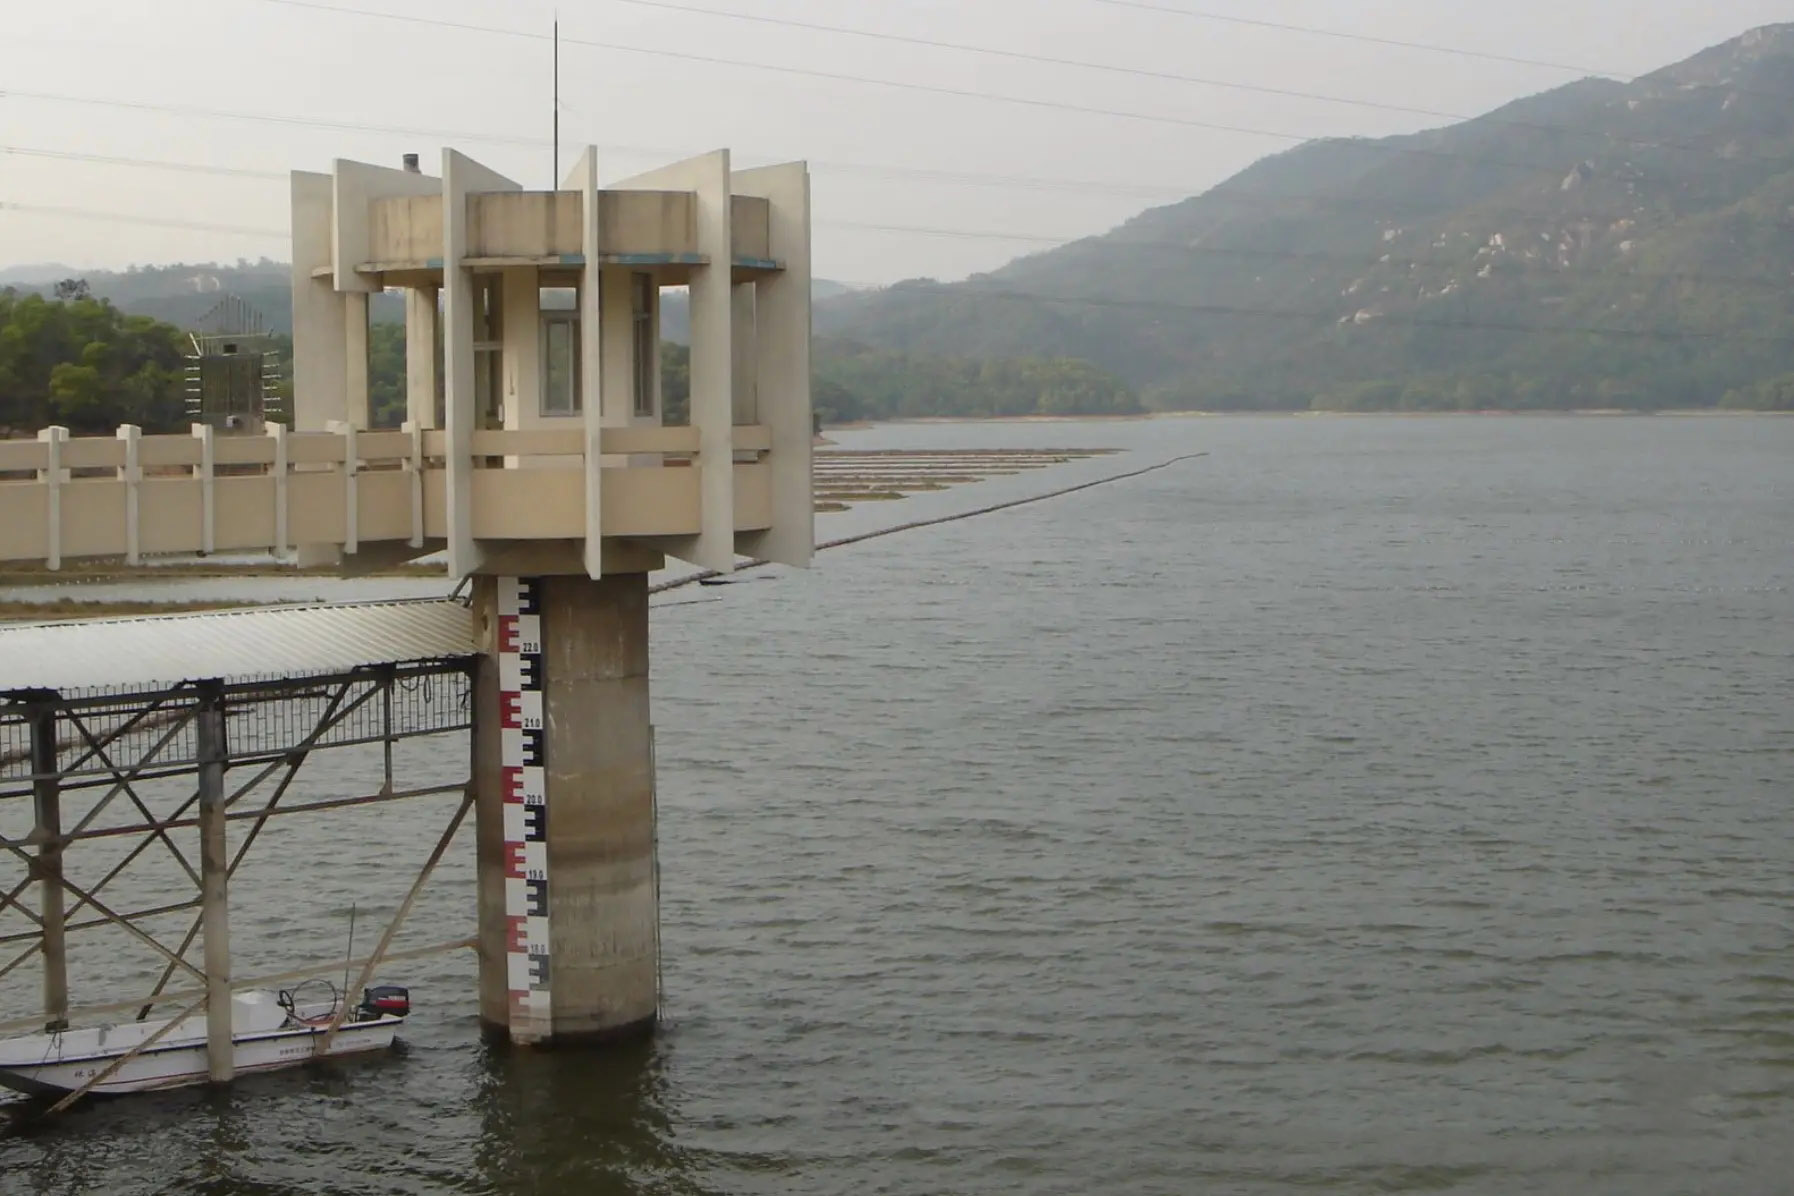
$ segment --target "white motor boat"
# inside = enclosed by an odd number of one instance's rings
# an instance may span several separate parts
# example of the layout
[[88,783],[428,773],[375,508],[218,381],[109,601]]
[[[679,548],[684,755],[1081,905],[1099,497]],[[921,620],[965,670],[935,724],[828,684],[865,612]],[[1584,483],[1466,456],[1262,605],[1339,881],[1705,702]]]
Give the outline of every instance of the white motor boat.
[[[342,1000],[331,986],[329,1000],[301,1002],[290,992],[244,991],[232,996],[232,1028],[236,1075],[299,1065],[315,1058],[341,1056],[390,1048],[409,1011],[408,990],[391,985],[365,989],[362,1003],[345,1018],[324,1054],[319,1049]],[[163,1019],[0,1039],[0,1085],[35,1096],[55,1097],[76,1091],[175,1019]],[[209,1079],[206,1018],[203,1013],[182,1018],[166,1034],[135,1054],[90,1090],[93,1094],[114,1095],[202,1084]]]

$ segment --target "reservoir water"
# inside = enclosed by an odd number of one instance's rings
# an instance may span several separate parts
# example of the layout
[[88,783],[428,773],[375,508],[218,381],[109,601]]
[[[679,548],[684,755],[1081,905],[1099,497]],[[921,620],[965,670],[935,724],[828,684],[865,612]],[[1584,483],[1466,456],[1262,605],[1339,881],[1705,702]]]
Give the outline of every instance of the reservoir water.
[[[1794,419],[1362,418],[887,427],[838,435],[845,447],[1115,445],[1127,453],[829,517],[824,536],[983,504],[1200,450],[1210,456],[1107,488],[824,554],[816,569],[668,596],[655,621],[666,1025],[653,1043],[610,1054],[513,1054],[481,1044],[467,955],[394,968],[417,1008],[395,1056],[90,1107],[0,1147],[0,1193],[780,1193],[1781,1193],[1794,1173]],[[452,810],[438,801],[274,823],[233,888],[239,975],[339,952],[351,902],[369,926],[390,912]],[[399,947],[472,929],[471,838],[463,835]],[[160,968],[125,945],[83,958],[77,943],[76,996],[93,1002],[142,991]],[[343,752],[310,773],[308,798],[364,792],[372,760]],[[401,755],[420,782],[465,770],[463,745],[435,740]],[[30,1010],[36,975],[25,968],[0,982],[0,1017]],[[170,867],[133,882],[147,905],[186,882]]]

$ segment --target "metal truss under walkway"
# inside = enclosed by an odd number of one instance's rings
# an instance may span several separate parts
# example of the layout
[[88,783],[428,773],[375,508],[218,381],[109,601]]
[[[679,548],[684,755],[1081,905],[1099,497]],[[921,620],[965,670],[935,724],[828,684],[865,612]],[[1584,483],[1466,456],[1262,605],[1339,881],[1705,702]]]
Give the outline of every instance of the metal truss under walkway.
[[[231,977],[227,885],[271,819],[438,795],[460,795],[455,814],[372,953],[360,961],[363,981],[378,963],[471,946],[471,937],[397,955],[387,950],[427,878],[472,806],[470,779],[403,789],[394,774],[394,746],[403,741],[472,727],[473,614],[455,601],[271,609],[0,629],[0,917],[21,928],[0,933],[0,981],[35,959],[42,971],[42,1016],[0,1022],[0,1034],[133,1011],[141,1020],[158,1004],[180,1004],[186,1014],[205,1007],[223,1048],[213,1050],[213,1078],[229,1078],[229,992],[343,968],[341,958],[274,976]],[[127,1000],[74,1005],[68,987],[69,936],[100,927],[116,927],[162,960],[162,974],[150,992]],[[384,763],[378,785],[355,795],[296,802],[287,800],[308,761],[331,750],[378,745]],[[192,885],[189,896],[143,908],[116,908],[112,887],[143,855],[165,850]],[[99,880],[82,886],[69,879],[69,858],[102,840],[116,845]],[[151,932],[146,922],[191,910],[184,935],[171,942]],[[183,850],[172,832],[198,830],[198,859]],[[229,850],[225,828],[241,826]],[[190,960],[196,942],[203,944],[203,961]]]

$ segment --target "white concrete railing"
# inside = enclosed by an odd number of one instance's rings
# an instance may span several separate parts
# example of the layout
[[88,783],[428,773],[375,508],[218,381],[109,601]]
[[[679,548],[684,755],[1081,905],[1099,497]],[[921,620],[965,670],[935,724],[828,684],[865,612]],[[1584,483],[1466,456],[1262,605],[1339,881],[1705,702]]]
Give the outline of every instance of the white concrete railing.
[[[273,424],[265,435],[216,435],[211,427],[197,424],[190,435],[147,436],[129,425],[112,437],[70,437],[65,428],[47,428],[34,440],[0,440],[0,560],[40,562],[56,570],[65,558],[120,557],[133,564],[148,554],[270,550],[282,554],[297,544],[333,544],[352,554],[367,543],[400,541],[417,548],[447,537],[447,434],[438,430],[367,431],[339,425],[326,432],[293,432]],[[475,431],[471,436],[473,536],[485,540],[585,539],[585,431],[577,428]],[[688,427],[603,428],[601,468],[603,536],[693,536],[699,532],[701,461],[698,430]],[[741,531],[764,529],[771,519],[768,430],[758,426],[733,429],[735,525]]]

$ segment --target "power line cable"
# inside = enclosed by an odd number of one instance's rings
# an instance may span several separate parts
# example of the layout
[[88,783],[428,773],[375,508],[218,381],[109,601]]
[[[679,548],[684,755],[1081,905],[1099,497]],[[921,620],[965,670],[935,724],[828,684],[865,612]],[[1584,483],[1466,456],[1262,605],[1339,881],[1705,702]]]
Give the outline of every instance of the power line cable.
[[[1230,202],[1259,207],[1268,203],[1314,204],[1332,208],[1361,208],[1385,213],[1390,197],[1362,197],[1264,192],[1229,186],[1227,182],[1204,190],[1196,188],[1114,185],[1093,181],[942,171],[886,165],[810,159],[811,168],[867,173],[947,184],[1006,189],[1090,191],[1143,198],[1175,197],[1183,202]],[[290,177],[287,172],[258,170],[20,146],[0,145],[0,154],[133,167],[165,169],[185,173],[205,173],[283,181]],[[603,149],[645,154],[682,152],[667,148],[599,146]],[[1075,237],[1040,238],[1070,243],[1096,234],[1081,234]],[[1028,240],[1037,238],[991,233],[992,239]],[[250,114],[235,114],[236,119],[260,119]],[[100,99],[80,102],[109,103]]]
[[[510,135],[312,119],[181,106],[14,90],[0,94],[52,102],[100,105],[212,119],[233,119],[351,131],[386,133],[521,145],[549,144],[545,139]],[[1144,196],[1202,195],[1207,198],[1227,197],[1226,188],[1173,187],[930,170],[876,164],[812,160],[817,168],[962,185],[1076,191]],[[383,13],[318,3],[313,0],[261,0],[294,7],[452,28],[496,35],[546,41],[547,34],[402,14]],[[1520,163],[1413,147],[1388,146],[1368,141],[1356,141],[1361,148],[1453,158],[1534,171],[1557,169],[1562,163]],[[576,44],[677,57],[697,57],[669,51],[651,50],[569,39]],[[638,146],[604,146],[614,152],[653,154],[664,150]],[[1353,202],[1372,207],[1386,200],[1353,200],[1332,196],[1325,201],[1341,207]],[[1052,101],[1034,101],[973,92],[957,93],[983,98],[1052,105]],[[772,70],[799,70],[727,60],[698,59]],[[1300,197],[1262,196],[1257,193],[1239,192],[1242,202]],[[1297,135],[1255,130],[1234,130],[1306,141]],[[891,86],[927,86],[893,81],[871,80]],[[1117,114],[1153,119],[1150,114]],[[857,77],[838,76],[856,82],[867,82]],[[1187,11],[1165,9],[1188,15],[1199,15]],[[625,0],[644,4],[649,0]]]
[[[972,510],[924,519],[831,540],[814,546],[817,552],[843,547],[908,531],[976,518],[1002,511],[1047,501],[1052,499],[1150,474],[1186,461],[1207,457],[1207,451],[1178,456],[1141,468],[1061,488],[1050,492],[994,504]],[[653,585],[647,590],[650,596],[728,576],[718,569],[700,571]],[[732,573],[741,573],[766,567],[774,562],[756,559],[735,566]]]
[[505,27],[484,25],[412,14],[396,13],[321,3],[316,0],[259,0],[259,2],[279,5],[285,7],[351,15],[369,16],[406,23],[431,26],[485,34],[548,42],[553,40],[553,34]]
[[[1634,83],[1656,74],[1658,70],[1636,74],[1434,43],[1420,42],[1288,22],[1246,17],[1209,10],[1194,10],[1140,0],[1090,0],[1095,3],[1198,20],[1293,33],[1465,58],[1547,69],[1578,76],[1622,83]],[[1698,82],[1679,86],[1749,95],[1786,103],[1794,100],[1789,94],[1739,86],[1730,81],[1716,83]]]
[[195,163],[96,154],[5,145],[0,145],[0,154],[141,168],[153,168],[185,173],[211,174],[285,182],[290,177],[287,173]]
[[[264,123],[537,147],[550,145],[547,138],[325,120],[259,113],[0,88],[0,99],[9,97],[46,102],[120,108],[196,118]],[[1201,188],[1175,185],[1154,185],[952,171],[824,159],[807,159],[812,168],[976,186],[1075,191],[1143,197],[1189,196]],[[599,144],[602,151],[650,156],[688,152],[679,148]],[[101,156],[12,146],[11,152],[31,156],[98,160]],[[784,160],[777,155],[760,155],[769,160]]]
[[[1379,316],[1378,321],[1386,326],[1465,331],[1493,331],[1542,336],[1580,335],[1635,340],[1722,343],[1729,342],[1794,346],[1794,337],[1700,329],[1648,329],[1565,324],[1533,325],[1508,321],[1389,316]],[[1094,298],[988,288],[977,282],[961,284],[974,298],[1051,305],[1253,318],[1335,325],[1348,319],[1333,311],[1257,308],[1224,304]],[[0,201],[0,211],[8,210],[65,215],[111,221],[129,221],[195,229],[285,238],[287,232],[198,222],[165,220],[80,209]]]
[[[791,66],[625,44],[617,41],[562,37],[562,44],[841,82],[915,91],[964,99],[977,99],[1028,107],[1154,123],[1277,140],[1299,145],[1326,139],[1305,134],[1168,115],[923,83]],[[257,0],[261,2],[338,14],[374,18],[535,40],[547,39],[547,34],[323,3],[318,0]],[[1461,158],[1466,156],[1451,151],[1365,140],[1356,143],[1372,151],[1435,158]],[[1561,164],[1505,161],[1478,157],[1477,162],[1528,171],[1550,170]],[[1641,142],[1654,148],[1691,148],[1667,146],[1658,142]],[[1609,135],[1591,130],[1581,135],[1604,137]],[[633,3],[645,3],[649,0],[624,0]],[[854,32],[837,28],[834,32]]]
[[[0,144],[0,154],[134,168],[158,169],[184,173],[214,174],[284,183],[291,177],[287,172],[249,169],[206,164]],[[1098,234],[1059,236],[916,227],[899,225],[862,224],[825,220],[817,223],[879,231],[910,232],[1000,240],[1072,243]],[[1016,176],[970,175],[967,181],[996,186],[1056,185],[1058,181]],[[1333,197],[1284,195],[1240,192],[1238,198],[1255,203],[1276,200],[1300,202],[1332,203]],[[863,168],[932,177],[939,174],[943,181],[961,181],[949,172],[918,171],[868,165]],[[1222,188],[1214,188],[1197,199],[1226,194]],[[1177,191],[1179,195],[1190,197],[1190,192]],[[1076,185],[1068,179],[1064,185]]]
[[7,211],[104,221],[110,223],[133,223],[185,229],[288,240],[291,234],[289,230],[279,230],[100,211],[66,206],[34,204],[0,200],[0,211]]
[[1565,73],[1626,81],[1625,76],[1593,68],[1558,62],[1430,43],[1410,41],[1386,37],[1200,10],[1193,10],[1141,0],[1090,0],[1099,4],[1173,15],[1186,18],[1297,33],[1356,42],[1546,69]]
[[[1092,70],[1128,76],[1192,84],[1287,98],[1294,98],[1406,114],[1462,120],[1472,119],[1467,115],[1386,102],[1119,65],[954,42],[941,39],[892,33],[751,13],[735,12],[664,0],[614,0],[632,6],[790,28],[1002,58],[1015,61]],[[286,3],[290,0],[265,0],[274,3]]]
[[[1107,254],[1132,251],[1341,264],[1367,269],[1386,266],[1411,268],[1467,264],[1419,259],[1295,250],[1198,245],[1186,241],[1116,238],[1111,234],[1072,236],[830,219],[813,220],[814,226],[870,232],[1042,245],[1052,249],[1066,249],[1087,243]],[[285,181],[286,174],[170,161],[47,150],[0,145],[0,153],[94,162],[107,165],[191,172],[212,172],[271,181]],[[1658,272],[1601,267],[1563,272],[1566,279],[1601,276],[1643,281],[1694,284],[1722,283],[1780,290],[1789,285],[1790,276],[1716,274],[1700,272]],[[198,230],[286,238],[288,232],[188,221],[40,205],[10,204],[16,210],[131,223],[159,224]]]
[[[1598,68],[1452,46],[1407,40],[1201,10],[1194,10],[1137,0],[1091,0],[1089,2],[1189,18],[1315,36],[1544,69],[1581,76],[1628,82],[1634,77]],[[288,7],[382,17],[392,20],[537,40],[549,40],[549,34],[406,14],[382,12],[321,3],[317,0],[260,0]],[[648,0],[620,0],[620,2],[647,4]],[[676,7],[670,4],[651,4],[655,7]]]
[[[1174,196],[1185,202],[1230,202],[1259,207],[1269,203],[1311,204],[1334,208],[1363,208],[1385,213],[1391,197],[1364,197],[1255,191],[1222,184],[1203,190],[1198,188],[1113,186],[1093,181],[992,174],[969,174],[885,165],[811,159],[808,165],[831,170],[855,171],[950,184],[996,188],[1090,190],[1126,195],[1162,197]],[[289,173],[21,146],[0,145],[0,154],[109,165],[162,169],[185,173],[206,173],[286,182]],[[1070,244],[1099,234],[1057,237],[964,230],[930,230],[871,224],[862,227],[875,230],[933,232],[949,235],[1020,241],[1036,240]],[[666,148],[600,146],[617,151],[646,154],[680,152]],[[248,120],[260,119],[250,114],[234,114],[234,118]],[[82,100],[89,103],[110,103],[102,100]]]
[[[1636,148],[1675,150],[1708,155],[1719,153],[1715,148],[1648,138],[1636,138],[1604,130],[1517,120],[1493,114],[1474,114],[1286,88],[1040,54],[786,18],[716,9],[670,0],[614,0],[632,6],[704,16],[1001,58],[1016,61],[1072,68],[1341,105],[1462,122],[1476,121],[1532,131],[1592,137]],[[266,0],[283,4],[290,0]]]
[[[799,74],[874,85],[923,90],[948,95],[1180,125],[1306,143],[1317,140],[1307,135],[1230,125],[1148,113],[1066,104],[1062,102],[951,88],[898,80],[885,80],[758,63],[568,37],[568,44],[677,58],[731,66]],[[194,107],[105,100],[16,90],[5,94],[56,102],[93,103],[194,116],[261,120],[269,122],[359,131],[393,132],[434,137],[452,137],[512,144],[547,144],[538,138],[373,125],[359,122],[322,121],[273,115],[254,115]],[[361,16],[534,40],[546,40],[549,35],[520,30],[322,3],[317,0],[259,0],[263,2],[342,15]],[[1375,151],[1457,159],[1533,172],[1560,169],[1563,163],[1517,162],[1387,142],[1351,139],[1357,146]],[[1575,129],[1561,126],[1525,125],[1530,128],[1610,139],[1639,147],[1711,152],[1695,146],[1620,137],[1603,131]],[[792,23],[775,18],[761,18],[657,0],[621,0],[621,2],[671,8],[681,11]],[[931,177],[939,181],[984,185],[987,180],[967,173],[917,171],[911,177]],[[899,168],[817,161],[818,166],[888,174],[909,173]],[[1114,184],[1089,184],[1055,180],[1038,180],[1028,185],[1082,189],[1096,186],[1113,190]],[[798,22],[804,27],[875,37],[897,36]],[[984,48],[930,42],[939,45],[985,53]],[[1129,189],[1134,193],[1170,193],[1170,189]],[[631,152],[658,152],[636,147],[606,147]],[[1777,160],[1767,156],[1751,155],[1765,161]],[[1457,114],[1437,113],[1455,119]],[[1495,116],[1469,119],[1502,119]],[[1080,64],[1104,68],[1101,64]]]
[[[903,80],[889,80],[861,74],[844,73],[624,44],[616,41],[562,37],[562,44],[827,80],[916,91],[956,98],[980,99],[1092,115],[1135,120],[1300,143],[1313,139],[1308,135],[1172,116],[1098,107],[1032,97],[1024,97]],[[481,26],[426,17],[319,3],[315,0],[258,0],[258,2],[350,15],[537,40],[548,36],[495,26]]]
[[0,92],[0,98],[19,98],[46,102],[115,108],[197,118],[231,120],[355,132],[376,133],[518,145],[546,145],[548,140],[508,134],[497,134],[412,126],[399,126],[212,108],[197,105],[169,104],[4,88]]

